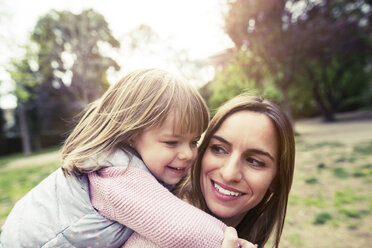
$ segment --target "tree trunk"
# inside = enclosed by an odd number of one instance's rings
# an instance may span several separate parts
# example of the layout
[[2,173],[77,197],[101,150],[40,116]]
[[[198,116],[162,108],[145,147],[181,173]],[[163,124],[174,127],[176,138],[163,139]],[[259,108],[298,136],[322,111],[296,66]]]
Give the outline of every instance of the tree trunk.
[[41,141],[41,137],[39,133],[34,133],[36,134],[32,135],[33,143],[34,147],[34,151],[40,151],[42,148]]
[[329,108],[325,102],[324,102],[320,92],[319,85],[316,81],[313,84],[313,92],[315,99],[316,102],[319,109],[320,110],[323,117],[323,120],[326,122],[335,122],[334,113],[331,108]]
[[29,132],[27,124],[26,114],[24,108],[23,103],[19,102],[18,101],[18,106],[19,124],[22,142],[23,152],[25,156],[27,156],[31,155],[31,145]]
[[328,78],[326,70],[326,66],[325,65],[322,71],[322,82],[324,86],[324,102],[327,103],[328,108],[328,112],[333,113],[335,113],[337,106],[335,98],[333,92],[332,86],[333,84],[329,78]]
[[325,122],[333,122],[335,121],[333,109],[331,108],[329,109],[321,94],[319,79],[317,79],[313,72],[309,67],[307,71],[309,79],[312,83],[313,81],[312,87],[314,98],[318,108]]

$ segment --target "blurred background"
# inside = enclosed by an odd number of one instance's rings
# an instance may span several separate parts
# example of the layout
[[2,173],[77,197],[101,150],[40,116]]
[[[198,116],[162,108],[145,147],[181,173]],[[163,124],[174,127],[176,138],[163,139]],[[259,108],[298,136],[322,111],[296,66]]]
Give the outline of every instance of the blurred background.
[[76,117],[87,104],[99,97],[113,84],[128,72],[137,68],[156,67],[182,74],[198,89],[207,102],[211,113],[228,99],[244,91],[253,91],[276,102],[285,110],[296,130],[296,171],[288,208],[287,218],[280,247],[369,247],[372,239],[372,0],[230,0],[202,1],[148,0],[126,1],[71,0],[59,1],[35,0],[0,0],[0,226],[4,222],[15,202],[59,165],[59,148],[77,121]]

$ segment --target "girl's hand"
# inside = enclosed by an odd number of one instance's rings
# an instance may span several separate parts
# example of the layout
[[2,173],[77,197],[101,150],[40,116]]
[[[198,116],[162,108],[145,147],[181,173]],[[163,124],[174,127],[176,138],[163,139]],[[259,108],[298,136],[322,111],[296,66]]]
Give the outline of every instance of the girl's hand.
[[231,227],[227,227],[225,231],[224,238],[221,248],[257,248],[257,245],[252,244],[252,243],[243,239],[239,239],[236,232],[235,228]]

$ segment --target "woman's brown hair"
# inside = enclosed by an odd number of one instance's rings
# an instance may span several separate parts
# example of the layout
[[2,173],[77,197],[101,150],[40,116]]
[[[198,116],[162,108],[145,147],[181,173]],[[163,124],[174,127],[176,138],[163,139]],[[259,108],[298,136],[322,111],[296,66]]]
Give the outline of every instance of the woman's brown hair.
[[210,124],[207,129],[199,149],[198,157],[191,171],[190,177],[185,180],[175,192],[181,197],[186,199],[198,208],[210,213],[207,206],[202,193],[200,182],[202,163],[203,156],[209,145],[210,139],[228,117],[237,112],[242,111],[252,111],[266,115],[271,120],[275,127],[276,135],[278,142],[277,152],[278,156],[277,171],[271,186],[260,203],[249,211],[247,213],[241,222],[236,227],[239,237],[262,246],[267,242],[272,232],[275,230],[274,242],[274,247],[278,247],[285,219],[289,192],[292,184],[294,170],[295,150],[294,133],[290,122],[282,110],[272,102],[265,100],[246,94],[242,94],[232,99],[220,107],[212,119]]

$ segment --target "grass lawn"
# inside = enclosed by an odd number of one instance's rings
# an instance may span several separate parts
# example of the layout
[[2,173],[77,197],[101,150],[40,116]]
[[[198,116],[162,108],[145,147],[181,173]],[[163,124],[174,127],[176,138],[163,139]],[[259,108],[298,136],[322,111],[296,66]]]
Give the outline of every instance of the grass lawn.
[[318,120],[310,120],[296,123],[296,130],[300,135],[296,137],[296,165],[294,181],[289,200],[286,222],[280,247],[328,247],[332,248],[351,247],[370,247],[372,242],[372,119],[347,121],[329,124],[322,123]]
[[[296,130],[299,134],[296,138],[296,165],[294,181],[289,201],[287,216],[280,247],[330,247],[335,248],[340,247],[370,247],[372,240],[372,120],[346,121],[330,124],[325,124],[316,119],[296,122]],[[50,149],[26,158],[21,155],[16,155],[0,158],[0,225],[2,225],[15,202],[34,186],[59,166],[59,151],[55,149]]]

